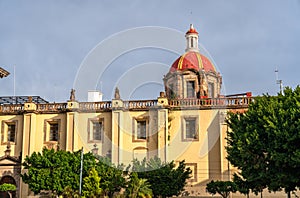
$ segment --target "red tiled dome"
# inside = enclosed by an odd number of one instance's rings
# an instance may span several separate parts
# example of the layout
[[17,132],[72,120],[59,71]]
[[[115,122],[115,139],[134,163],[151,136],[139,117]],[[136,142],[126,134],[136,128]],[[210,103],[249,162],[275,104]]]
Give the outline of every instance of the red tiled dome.
[[177,70],[183,71],[189,69],[193,69],[197,71],[204,69],[205,72],[215,72],[216,74],[216,70],[214,66],[208,58],[201,54],[197,52],[192,51],[188,51],[190,52],[187,52],[178,58],[172,65],[170,69],[170,72],[179,71]]

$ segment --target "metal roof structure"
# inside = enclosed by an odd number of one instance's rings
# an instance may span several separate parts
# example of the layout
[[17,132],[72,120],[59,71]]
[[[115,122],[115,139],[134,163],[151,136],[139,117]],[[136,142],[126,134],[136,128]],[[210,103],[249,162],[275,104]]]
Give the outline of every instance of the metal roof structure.
[[10,73],[1,67],[0,68],[0,78],[7,77]]
[[31,100],[33,103],[40,104],[50,103],[39,96],[2,96],[4,97],[0,97],[0,105],[5,104],[25,104],[23,103],[27,102]]

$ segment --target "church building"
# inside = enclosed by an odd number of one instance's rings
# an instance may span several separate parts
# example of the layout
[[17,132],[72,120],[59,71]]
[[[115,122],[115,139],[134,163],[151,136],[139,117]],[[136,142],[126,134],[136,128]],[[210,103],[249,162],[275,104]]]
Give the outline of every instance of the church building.
[[76,101],[75,89],[71,91],[70,99],[63,103],[51,103],[37,96],[0,97],[0,130],[1,134],[0,153],[0,183],[14,183],[17,187],[16,196],[23,197],[34,195],[22,181],[19,174],[24,171],[21,164],[25,157],[35,151],[40,152],[44,147],[72,151],[77,151],[83,147],[85,152],[91,151],[100,155],[109,157],[114,164],[130,164],[135,157],[140,160],[144,158],[149,159],[157,155],[162,161],[168,162],[173,160],[177,163],[183,159],[192,171],[192,176],[189,180],[186,189],[191,196],[207,196],[205,189],[207,183],[213,180],[230,180],[232,173],[232,169],[227,160],[225,151],[227,126],[224,120],[228,111],[245,111],[252,99],[251,93],[247,93],[228,96],[221,95],[222,77],[210,59],[201,53],[198,47],[198,31],[191,25],[185,35],[186,41],[185,53],[176,59],[162,80],[166,91],[158,93],[158,98],[151,100],[122,100],[122,91],[116,88],[114,98],[110,101],[88,102]]

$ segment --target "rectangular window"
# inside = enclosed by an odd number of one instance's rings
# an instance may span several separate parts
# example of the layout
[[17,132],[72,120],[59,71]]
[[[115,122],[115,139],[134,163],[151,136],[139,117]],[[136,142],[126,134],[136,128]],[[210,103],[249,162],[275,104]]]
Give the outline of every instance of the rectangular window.
[[95,143],[103,141],[104,129],[104,118],[92,118],[88,119],[88,142],[91,143]]
[[103,122],[98,121],[94,121],[93,124],[93,137],[92,139],[97,141],[101,141],[101,136],[103,132]]
[[142,120],[144,121],[137,121],[137,139],[146,139],[146,127],[147,123],[146,125],[146,120]]
[[49,140],[50,141],[58,141],[59,133],[59,127],[58,123],[49,123],[50,127]]
[[187,81],[187,98],[195,98],[195,81]]
[[61,124],[60,125],[61,121],[60,119],[45,119],[44,122],[44,142],[45,144],[49,144],[53,145],[54,144],[58,144],[58,142],[60,138],[60,134],[61,128],[60,130]]
[[14,123],[8,123],[7,126],[7,141],[10,142],[15,142],[16,134],[16,124]]
[[133,123],[132,127],[133,127],[132,137],[132,141],[135,142],[143,142],[148,140],[148,130],[149,124],[147,115],[142,117],[136,118],[133,119]]
[[196,120],[194,119],[186,119],[186,139],[196,139]]
[[2,121],[1,136],[1,144],[7,144],[9,142],[15,144],[16,144],[17,138],[17,120],[9,120],[5,121]]
[[212,83],[208,83],[208,97],[210,98],[214,98],[215,97],[214,94],[214,84]]
[[198,127],[198,116],[184,116],[182,119],[182,137],[183,141],[195,141],[199,140]]

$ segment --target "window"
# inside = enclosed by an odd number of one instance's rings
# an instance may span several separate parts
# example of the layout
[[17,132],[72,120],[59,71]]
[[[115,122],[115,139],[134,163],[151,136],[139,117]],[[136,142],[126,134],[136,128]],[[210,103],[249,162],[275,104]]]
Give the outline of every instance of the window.
[[16,134],[16,127],[15,123],[8,123],[7,126],[7,141],[10,142],[15,142]]
[[195,98],[195,81],[187,81],[187,98]]
[[142,121],[137,121],[137,139],[146,139],[146,121],[144,120]]
[[101,142],[103,138],[104,132],[104,118],[95,118],[93,119],[89,119],[88,122],[88,142],[91,143]]
[[2,127],[1,138],[1,142],[2,144],[6,144],[7,142],[14,143],[16,144],[17,126],[17,121],[15,120],[9,120],[7,121],[2,121]]
[[189,139],[187,138],[191,138],[195,139],[196,135],[196,120],[194,119],[186,119],[186,138]]
[[48,143],[51,142],[58,142],[60,138],[60,120],[58,119],[49,119],[45,120],[44,138],[44,142]]
[[58,123],[49,123],[50,127],[49,126],[50,130],[49,137],[49,141],[58,141],[59,131]]
[[146,141],[148,138],[148,119],[144,117],[142,118],[137,118],[133,119],[133,134],[132,136],[133,142]]
[[91,139],[101,141],[101,136],[103,129],[103,123],[98,121],[94,121],[93,124],[93,138]]
[[208,83],[208,97],[210,98],[214,98],[215,97],[214,94],[214,83]]
[[198,117],[196,116],[184,116],[182,120],[182,128],[183,140],[186,141],[195,141],[199,140],[198,133]]
[[192,172],[190,175],[191,177],[187,180],[190,182],[197,182],[197,163],[186,163],[186,168],[190,168]]
[[176,98],[176,95],[174,91],[174,84],[170,84],[169,87],[169,97],[172,99]]

